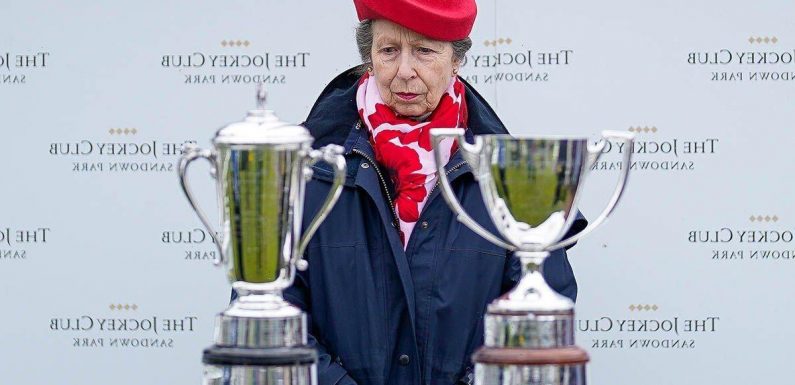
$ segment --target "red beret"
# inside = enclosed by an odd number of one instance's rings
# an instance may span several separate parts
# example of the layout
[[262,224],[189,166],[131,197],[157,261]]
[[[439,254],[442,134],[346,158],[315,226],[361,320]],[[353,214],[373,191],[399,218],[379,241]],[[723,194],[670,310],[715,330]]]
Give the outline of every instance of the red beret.
[[477,11],[475,0],[354,0],[355,7],[360,21],[371,19],[386,19],[432,39],[447,41],[453,41],[463,39],[469,36],[473,26]]

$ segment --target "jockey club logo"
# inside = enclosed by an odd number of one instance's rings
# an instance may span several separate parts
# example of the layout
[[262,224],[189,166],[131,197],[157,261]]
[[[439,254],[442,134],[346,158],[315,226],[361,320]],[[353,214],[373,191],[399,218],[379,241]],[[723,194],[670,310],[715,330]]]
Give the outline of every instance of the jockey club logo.
[[782,41],[776,36],[748,36],[741,44],[740,48],[729,48],[723,47],[718,49],[693,51],[686,53],[686,63],[693,67],[709,69],[704,76],[712,82],[764,82],[795,81],[795,49],[782,48],[779,43]]
[[0,52],[0,86],[5,85],[21,85],[28,84],[29,74],[33,71],[40,71],[46,69],[49,61],[50,53],[44,52],[22,53]]
[[48,154],[52,157],[66,161],[68,169],[75,173],[99,174],[104,173],[138,174],[171,173],[176,173],[175,163],[177,158],[182,154],[186,145],[195,144],[196,140],[164,141],[148,138],[139,138],[140,130],[136,128],[122,128],[114,127],[105,131],[109,138],[101,139],[83,139],[65,142],[51,142],[47,147]]
[[685,235],[686,242],[704,251],[701,255],[717,263],[787,263],[795,260],[795,250],[792,246],[795,236],[792,231],[784,224],[784,220],[777,214],[755,214],[747,217],[739,224],[718,226],[688,230]]
[[525,45],[515,41],[511,38],[498,38],[480,43],[474,42],[472,49],[466,56],[461,66],[462,70],[461,76],[468,82],[474,85],[483,84],[512,83],[542,83],[550,81],[553,77],[551,72],[554,68],[570,66],[574,61],[575,50],[566,48],[546,49],[529,48]]
[[584,338],[578,337],[592,353],[597,350],[657,350],[678,351],[693,350],[700,346],[700,336],[718,333],[719,329],[720,317],[708,314],[692,315],[684,315],[666,311],[663,306],[655,304],[629,304],[624,311],[581,318],[576,321],[577,330]]
[[122,303],[113,303],[102,307],[106,310],[96,312],[54,316],[47,318],[47,325],[52,334],[57,335],[60,341],[74,348],[117,349],[131,350],[150,349],[170,349],[176,346],[179,336],[195,333],[195,329],[199,326],[198,317],[193,315],[164,315],[146,314],[138,304]]
[[291,52],[274,52],[264,51],[256,47],[250,40],[222,40],[214,51],[192,51],[177,53],[167,53],[160,56],[159,63],[161,68],[178,73],[181,84],[192,85],[226,85],[263,83],[277,85],[287,84],[291,76],[296,71],[307,70],[310,65],[310,52],[299,50]]
[[[704,159],[717,155],[720,142],[719,138],[710,137],[694,138],[669,137],[664,135],[664,130],[659,129],[655,126],[629,127],[630,132],[637,133],[633,148],[633,158],[630,168],[634,173],[641,172],[686,172],[696,170]],[[612,153],[621,154],[629,150],[624,143],[607,142],[603,150],[602,160],[595,163],[591,169],[595,171],[602,171],[621,170],[624,163],[615,156],[607,157],[603,155]]]
[[218,257],[216,247],[209,232],[199,228],[187,230],[165,230],[159,233],[159,238],[162,244],[172,248],[179,247],[182,252],[179,256],[186,261],[207,261],[212,262]]
[[0,229],[0,264],[7,262],[20,261],[28,260],[28,252],[31,247],[40,247],[47,244],[48,240],[51,236],[51,229],[48,227],[24,228],[16,228],[6,227]]

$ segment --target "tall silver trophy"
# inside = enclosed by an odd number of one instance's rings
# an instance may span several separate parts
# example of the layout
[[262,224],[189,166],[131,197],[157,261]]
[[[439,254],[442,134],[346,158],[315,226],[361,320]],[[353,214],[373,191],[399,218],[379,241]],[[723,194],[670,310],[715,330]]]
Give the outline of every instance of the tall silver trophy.
[[[179,178],[186,197],[219,248],[215,265],[227,265],[229,279],[239,296],[228,308],[217,316],[214,343],[203,354],[205,385],[261,385],[265,384],[302,385],[316,385],[316,351],[307,346],[307,323],[305,313],[283,300],[282,291],[291,285],[297,269],[305,270],[307,263],[302,256],[308,241],[339,198],[347,167],[340,146],[330,145],[317,150],[311,148],[313,138],[304,127],[283,123],[270,111],[264,109],[265,96],[263,90],[258,89],[258,109],[249,111],[244,121],[225,126],[214,135],[212,151],[194,147],[186,149],[178,165]],[[195,200],[188,183],[187,168],[196,159],[207,159],[212,165],[211,174],[215,178],[220,209],[221,232],[217,233]],[[311,176],[311,165],[323,160],[335,166],[335,178],[330,192],[318,213],[302,234],[302,213],[306,179]]]
[[[499,234],[493,234],[471,218],[463,209],[446,178],[439,151],[435,151],[442,195],[462,223],[491,242],[514,252],[522,263],[522,278],[514,289],[489,305],[485,320],[485,344],[473,355],[476,385],[584,385],[586,381],[585,370],[589,357],[585,351],[574,344],[574,303],[549,287],[542,275],[542,264],[551,251],[573,244],[602,223],[614,209],[624,190],[631,163],[633,134],[620,132],[604,132],[602,141],[591,145],[586,138],[494,135],[476,136],[474,144],[466,143],[462,129],[435,129],[431,133],[435,150],[443,138],[457,138],[463,157],[470,165],[481,190],[484,202]],[[608,139],[624,142],[623,162],[617,185],[605,209],[588,226],[573,237],[563,239],[576,218],[579,194],[584,178],[601,155]]]

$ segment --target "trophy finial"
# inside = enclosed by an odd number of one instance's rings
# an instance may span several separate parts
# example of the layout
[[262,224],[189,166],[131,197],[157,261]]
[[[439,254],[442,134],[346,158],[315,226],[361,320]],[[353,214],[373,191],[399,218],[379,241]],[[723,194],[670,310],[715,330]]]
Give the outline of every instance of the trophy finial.
[[256,96],[257,108],[260,109],[264,109],[265,107],[266,102],[267,98],[267,92],[264,87],[263,83],[258,83],[256,89]]

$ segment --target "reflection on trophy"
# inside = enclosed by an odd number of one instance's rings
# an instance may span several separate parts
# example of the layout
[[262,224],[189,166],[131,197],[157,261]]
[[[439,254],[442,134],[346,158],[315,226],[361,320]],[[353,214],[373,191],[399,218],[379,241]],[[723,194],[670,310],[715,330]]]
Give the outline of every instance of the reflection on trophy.
[[[604,132],[602,141],[590,146],[586,138],[552,137],[513,137],[506,135],[476,135],[474,144],[466,143],[462,129],[437,129],[432,132],[434,150],[446,136],[457,138],[464,159],[469,163],[480,186],[484,201],[499,234],[493,234],[476,222],[463,210],[446,178],[439,151],[434,151],[443,196],[462,223],[489,241],[515,252],[522,264],[522,278],[514,289],[489,305],[485,320],[485,345],[472,356],[475,363],[475,383],[479,385],[582,385],[586,383],[585,368],[589,358],[585,351],[574,344],[574,303],[549,287],[542,275],[542,264],[550,251],[571,245],[600,225],[611,214],[622,194],[628,177],[634,135],[621,132]],[[563,239],[576,218],[578,197],[584,177],[599,158],[607,140],[617,140],[627,143],[617,187],[603,212],[583,230],[570,238]]]
[[[316,383],[317,351],[307,346],[307,329],[305,313],[283,300],[281,292],[292,284],[296,269],[305,269],[308,263],[301,258],[308,241],[334,205],[341,192],[346,166],[341,147],[330,145],[317,150],[311,150],[312,137],[305,128],[280,122],[272,112],[264,109],[264,93],[258,89],[258,109],[249,111],[244,121],[229,125],[219,130],[213,140],[214,150],[187,149],[180,160],[178,167],[182,187],[190,203],[218,246],[216,265],[227,264],[229,278],[239,297],[226,310],[217,316],[214,343],[203,354],[205,385],[258,385],[263,384],[312,385]],[[203,157],[212,164],[212,175],[217,181],[217,193],[220,204],[221,234],[217,233],[195,200],[188,183],[186,172],[190,162]],[[301,235],[304,190],[306,180],[311,174],[311,165],[319,161],[331,163],[335,169],[335,179],[330,193],[316,216]]]

